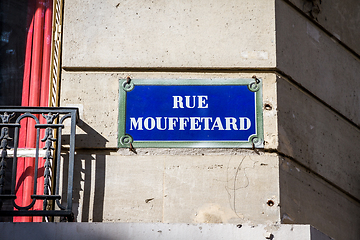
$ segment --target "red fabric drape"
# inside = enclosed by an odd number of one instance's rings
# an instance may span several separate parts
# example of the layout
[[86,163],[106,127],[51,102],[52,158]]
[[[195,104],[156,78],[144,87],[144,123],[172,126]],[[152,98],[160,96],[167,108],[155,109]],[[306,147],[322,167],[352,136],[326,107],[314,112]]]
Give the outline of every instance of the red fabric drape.
[[[52,0],[29,0],[28,8],[30,17],[28,21],[29,28],[27,38],[25,60],[23,85],[22,100],[22,106],[48,106],[49,98],[49,85],[51,44],[52,26]],[[30,204],[32,200],[30,195],[34,194],[34,173],[35,159],[27,157],[25,158],[18,158],[16,193],[17,197],[16,202],[18,206],[26,206]],[[19,148],[36,148],[36,131],[34,127],[35,123],[32,119],[25,118],[21,122],[21,126],[19,140]],[[42,195],[44,190],[43,187],[44,181],[43,177],[44,169],[44,159],[39,158],[38,167],[38,175],[37,194]],[[34,221],[38,222],[42,221],[42,217],[14,217],[14,222],[29,222]],[[32,209],[40,210],[43,208],[42,201],[38,200]],[[44,130],[41,130],[40,139],[44,134]],[[41,116],[40,123],[45,123]],[[44,145],[40,143],[40,148]]]

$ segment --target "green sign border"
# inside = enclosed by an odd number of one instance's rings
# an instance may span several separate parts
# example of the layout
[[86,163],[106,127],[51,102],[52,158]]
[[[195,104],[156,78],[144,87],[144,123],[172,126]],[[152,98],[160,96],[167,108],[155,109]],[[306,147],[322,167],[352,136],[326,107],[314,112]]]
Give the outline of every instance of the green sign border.
[[[130,148],[130,143],[136,148],[213,148],[264,148],[263,121],[262,83],[262,79],[246,78],[235,79],[219,78],[211,79],[131,79],[130,84],[127,79],[119,79],[119,104],[118,127],[118,148]],[[256,134],[254,134],[249,137],[249,141],[137,141],[132,139],[130,135],[126,134],[125,130],[126,112],[126,98],[127,92],[132,90],[137,85],[183,85],[208,85],[212,86],[221,85],[247,85],[250,91],[255,92],[256,110],[257,119],[256,122]]]

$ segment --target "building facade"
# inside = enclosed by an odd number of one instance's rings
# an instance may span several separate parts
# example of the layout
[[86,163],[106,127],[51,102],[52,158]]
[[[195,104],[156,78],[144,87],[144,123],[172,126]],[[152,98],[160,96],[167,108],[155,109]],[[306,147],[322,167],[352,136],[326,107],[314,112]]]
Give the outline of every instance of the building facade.
[[[75,222],[89,222],[199,224],[207,223],[262,226],[268,240],[284,224],[309,224],[334,239],[356,239],[360,232],[360,150],[356,145],[360,138],[360,82],[356,80],[360,74],[360,29],[360,2],[355,0],[335,1],[308,0],[168,1],[119,1],[113,0],[97,1],[64,0],[61,44],[61,78],[58,95],[60,107],[75,107],[79,109],[80,119],[77,124],[73,205]],[[255,77],[262,81],[262,104],[264,148],[225,148],[221,147],[199,148],[137,147],[135,143],[130,149],[119,144],[119,91],[121,83],[127,79],[155,80],[168,82],[182,80],[207,81],[212,78],[227,81]]]

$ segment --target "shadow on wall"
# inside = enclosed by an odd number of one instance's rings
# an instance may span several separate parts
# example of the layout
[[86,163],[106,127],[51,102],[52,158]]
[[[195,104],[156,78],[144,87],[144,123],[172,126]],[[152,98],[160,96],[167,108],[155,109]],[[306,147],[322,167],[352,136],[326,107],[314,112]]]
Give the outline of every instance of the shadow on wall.
[[[91,147],[95,145],[97,149],[105,148],[107,140],[87,124],[81,120],[78,120],[77,126],[82,129],[85,134],[76,134],[76,148],[74,168],[73,197],[73,205],[72,209],[74,214],[74,221],[89,222],[102,222],[103,218],[104,195],[105,181],[105,156],[110,154],[110,150],[95,150]],[[68,153],[63,153],[62,156],[64,162],[63,166],[67,167],[69,158]],[[69,145],[69,136],[64,135],[62,145]],[[62,185],[67,187],[67,182],[68,176],[64,176]],[[66,200],[66,193],[63,192],[62,199]],[[64,168],[64,172],[67,173],[67,169]]]

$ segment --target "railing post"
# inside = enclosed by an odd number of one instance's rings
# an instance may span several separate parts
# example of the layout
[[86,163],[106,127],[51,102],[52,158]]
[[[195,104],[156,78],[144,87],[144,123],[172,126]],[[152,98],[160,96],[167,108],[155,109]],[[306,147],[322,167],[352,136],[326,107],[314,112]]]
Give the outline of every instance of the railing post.
[[[0,139],[0,148],[1,152],[0,161],[0,194],[2,194],[4,189],[5,181],[5,171],[7,164],[6,160],[7,156],[7,150],[11,148],[8,145],[8,141],[12,140],[9,136],[9,130],[7,126],[1,128]],[[9,120],[15,115],[13,114],[9,115],[6,111],[3,115],[0,115],[2,122],[5,124],[9,123]],[[0,199],[0,211],[2,207],[2,199]]]

